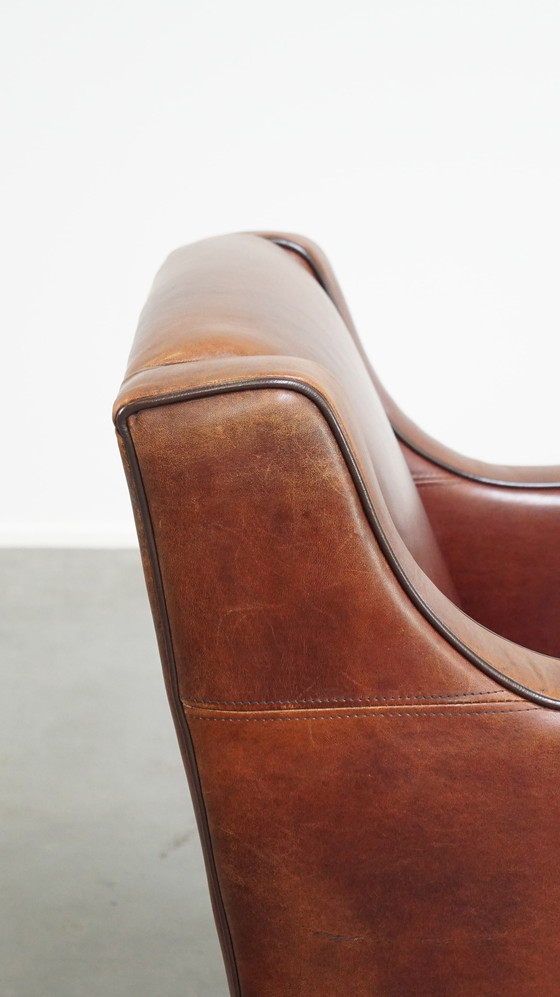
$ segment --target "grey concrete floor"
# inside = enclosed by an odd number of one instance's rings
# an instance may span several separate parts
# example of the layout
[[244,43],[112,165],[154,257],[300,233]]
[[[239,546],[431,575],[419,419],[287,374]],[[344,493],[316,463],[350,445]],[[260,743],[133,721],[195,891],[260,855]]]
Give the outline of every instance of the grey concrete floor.
[[227,987],[212,918],[194,819],[167,703],[138,556],[132,551],[0,550],[0,638],[2,705],[0,732],[0,997],[226,997]]

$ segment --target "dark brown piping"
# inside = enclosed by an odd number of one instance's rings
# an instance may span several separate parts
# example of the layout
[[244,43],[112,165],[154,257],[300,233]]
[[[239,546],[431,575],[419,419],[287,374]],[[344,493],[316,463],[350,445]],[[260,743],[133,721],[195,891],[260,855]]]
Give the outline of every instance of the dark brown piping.
[[[225,966],[232,997],[241,997],[241,989],[231,934],[222,896],[214,857],[205,804],[199,777],[195,751],[180,696],[173,644],[152,521],[139,463],[128,425],[128,416],[147,406],[141,404],[131,411],[131,407],[120,411],[114,421],[123,441],[128,458],[133,482],[143,523],[164,640],[165,651],[174,704],[174,712],[177,722],[176,728],[183,754],[188,761],[187,772],[190,777],[192,797],[207,868],[211,897],[222,945]],[[126,416],[121,417],[126,410]]]

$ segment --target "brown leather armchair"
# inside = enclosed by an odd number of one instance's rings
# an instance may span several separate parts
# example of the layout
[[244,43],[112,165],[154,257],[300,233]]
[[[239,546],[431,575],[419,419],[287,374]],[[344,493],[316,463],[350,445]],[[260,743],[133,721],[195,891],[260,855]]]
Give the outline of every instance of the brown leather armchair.
[[132,496],[168,693],[199,822],[215,915],[232,994],[244,997],[503,997],[560,996],[560,774],[560,469],[496,467],[465,459],[432,441],[402,414],[375,380],[328,262],[316,246],[301,237],[260,233],[212,238],[173,253],[159,273],[140,322],[129,366],[114,409],[118,436]]

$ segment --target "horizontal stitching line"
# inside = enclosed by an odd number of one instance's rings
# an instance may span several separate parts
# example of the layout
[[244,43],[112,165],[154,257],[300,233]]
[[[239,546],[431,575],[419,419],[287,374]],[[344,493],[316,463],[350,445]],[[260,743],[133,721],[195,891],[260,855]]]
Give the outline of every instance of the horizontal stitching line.
[[371,697],[343,697],[323,699],[282,700],[278,699],[267,701],[224,701],[197,699],[182,699],[184,705],[193,704],[215,706],[228,706],[245,705],[249,706],[272,705],[326,704],[343,703],[376,702],[405,702],[411,700],[417,701],[426,700],[445,700],[490,695],[499,695],[507,692],[501,690],[485,690],[480,692],[445,694],[414,694],[403,696]]
[[[209,359],[207,356],[203,358],[188,358],[181,360],[173,360],[150,363],[135,370],[125,377],[123,384],[137,375],[141,373],[159,369],[160,368],[171,366],[178,366]],[[224,359],[224,356],[217,356],[216,359]],[[234,357],[239,355],[237,354],[233,354]],[[227,354],[228,358],[232,354]]]
[[464,484],[464,479],[459,480],[439,479],[423,479],[415,478],[414,481],[418,487],[424,487],[428,485],[454,486],[458,486]]
[[413,472],[412,476],[415,482],[439,481],[444,482],[451,482],[455,479],[452,475],[446,476],[434,474],[429,474],[419,473],[417,474]]
[[380,717],[384,718],[437,717],[459,716],[468,717],[475,715],[483,716],[515,712],[525,712],[539,710],[538,706],[516,709],[491,710],[460,712],[455,711],[435,712],[406,712],[396,711],[392,713],[383,713],[375,712],[348,714],[337,714],[326,716],[309,716],[305,717],[285,715],[278,717],[227,717],[191,716],[190,719],[194,720],[214,722],[272,722],[295,721],[337,720],[346,719],[370,719]]

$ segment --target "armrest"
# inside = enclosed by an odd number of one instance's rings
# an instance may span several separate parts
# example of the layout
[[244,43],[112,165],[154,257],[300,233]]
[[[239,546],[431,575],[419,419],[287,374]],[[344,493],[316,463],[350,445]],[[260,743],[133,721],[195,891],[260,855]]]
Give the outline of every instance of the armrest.
[[209,248],[176,254],[160,276],[141,320],[129,370],[115,404],[115,421],[131,490],[169,696],[194,800],[232,997],[304,993],[316,997],[350,988],[357,996],[372,992],[431,994],[553,993],[556,985],[558,878],[550,875],[558,840],[559,661],[514,645],[470,620],[424,572],[399,521],[400,507],[389,480],[406,466],[392,457],[394,438],[368,379],[361,381],[342,321],[320,287],[273,246],[264,252],[253,236],[220,243],[221,270]]
[[[471,691],[483,671],[490,689],[504,689],[551,708],[560,708],[560,670],[556,660],[518,646],[489,631],[464,614],[424,572],[398,522],[389,481],[395,469],[391,463],[381,472],[388,444],[383,419],[366,421],[375,434],[368,438],[358,417],[371,397],[357,375],[335,310],[298,267],[286,271],[278,250],[262,256],[257,237],[249,236],[219,246],[233,272],[226,291],[211,289],[215,247],[174,254],[162,272],[142,316],[128,374],[115,405],[117,425],[131,473],[131,483],[154,571],[157,576],[156,613],[162,620],[167,614],[165,571],[173,576],[171,590],[183,592],[185,565],[191,570],[189,534],[179,557],[178,523],[170,523],[168,510],[181,510],[186,497],[194,495],[201,509],[212,494],[201,478],[199,494],[193,491],[197,478],[189,461],[196,458],[197,436],[191,425],[191,418],[206,438],[201,412],[213,428],[205,465],[227,466],[229,450],[246,413],[266,401],[269,407],[245,431],[245,449],[235,449],[236,464],[242,463],[247,499],[264,487],[262,476],[285,458],[284,477],[293,479],[290,494],[320,495],[328,508],[327,493],[346,502],[344,517],[321,517],[322,565],[329,564],[342,536],[350,535],[334,575],[342,577],[342,620],[352,611],[351,646],[356,669],[339,669],[343,645],[347,655],[348,628],[337,625],[338,636],[324,653],[321,676],[316,674],[316,658],[311,654],[307,683],[317,682],[315,694],[347,699],[378,694],[403,694]],[[318,582],[302,573],[302,589],[292,612],[309,624],[309,604]],[[379,626],[380,646],[395,648],[386,658],[387,677],[372,671],[368,661]],[[410,632],[411,660],[405,666],[390,634],[399,634],[399,648]],[[255,281],[253,250],[265,261],[269,281]],[[283,293],[282,277],[297,281],[297,295]],[[287,686],[277,690],[283,699],[293,700],[298,691]],[[266,587],[270,566],[263,553],[261,585]],[[300,472],[294,460],[299,431],[302,439]],[[264,443],[258,435],[263,426],[275,428]],[[202,578],[207,559],[200,563],[194,577]],[[236,632],[243,639],[250,614]],[[356,563],[365,567],[355,576],[348,568]],[[269,463],[254,462],[261,448]],[[331,370],[338,336],[342,345]],[[252,264],[247,270],[242,249],[248,252]],[[315,470],[306,456],[312,452],[317,458]],[[218,460],[217,441],[227,448]],[[287,343],[301,354],[288,356]],[[356,616],[356,606],[364,606],[364,617]],[[425,644],[426,654],[418,655],[419,642]],[[281,493],[279,481],[269,500]],[[382,608],[380,592],[385,590],[386,606]],[[226,688],[214,697],[229,698]],[[329,633],[336,610],[331,606]],[[202,694],[196,685],[186,693]]]

